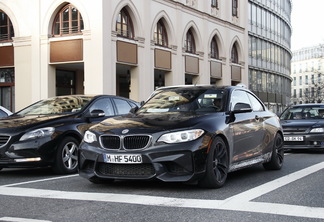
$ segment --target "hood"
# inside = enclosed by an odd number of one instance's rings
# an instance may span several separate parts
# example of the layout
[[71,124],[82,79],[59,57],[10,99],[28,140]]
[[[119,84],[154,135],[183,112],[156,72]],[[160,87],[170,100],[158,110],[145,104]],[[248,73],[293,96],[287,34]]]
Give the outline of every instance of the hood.
[[57,120],[63,118],[67,118],[65,117],[70,115],[33,115],[23,116],[17,115],[13,115],[2,119],[0,119],[0,132],[4,130],[7,132],[20,130],[29,129],[33,128],[39,125],[41,125],[40,127],[54,120]]
[[176,112],[172,113],[147,113],[136,115],[138,114],[131,114],[124,116],[120,116],[107,119],[96,125],[90,129],[96,131],[103,133],[121,134],[123,130],[127,129],[129,134],[136,133],[136,134],[147,133],[151,133],[170,130],[177,129],[192,128],[196,126],[205,119],[210,117],[212,115],[217,115],[216,113],[207,115],[199,115],[192,113],[188,112],[184,113],[185,112]]

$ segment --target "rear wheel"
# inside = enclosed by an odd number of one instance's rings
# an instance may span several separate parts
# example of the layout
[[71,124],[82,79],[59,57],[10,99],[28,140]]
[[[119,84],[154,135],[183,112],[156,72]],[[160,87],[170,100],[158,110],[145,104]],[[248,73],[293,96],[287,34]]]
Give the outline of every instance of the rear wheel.
[[277,133],[274,142],[274,144],[271,158],[269,162],[263,164],[263,167],[268,170],[277,170],[281,169],[282,166],[284,161],[284,157],[283,138],[281,134]]
[[54,172],[58,174],[63,174],[76,173],[77,171],[78,161],[77,152],[78,154],[79,141],[73,137],[65,137],[58,146],[57,152],[56,155],[56,159],[55,163],[53,167]]
[[206,168],[206,172],[204,178],[199,181],[199,185],[202,187],[209,188],[219,188],[223,186],[224,185],[227,178],[229,165],[228,149],[224,141],[221,137],[216,137],[211,146],[207,158]]

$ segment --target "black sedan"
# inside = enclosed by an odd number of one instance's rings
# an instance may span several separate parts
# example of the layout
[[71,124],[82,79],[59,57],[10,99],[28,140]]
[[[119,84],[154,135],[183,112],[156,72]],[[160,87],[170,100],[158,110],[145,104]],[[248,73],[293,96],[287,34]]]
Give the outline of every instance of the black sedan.
[[280,117],[281,124],[284,130],[284,148],[288,150],[301,149],[315,149],[324,150],[324,104],[301,104],[299,105],[295,105],[288,108],[284,111]]
[[97,183],[121,179],[138,180],[156,179],[169,182],[198,182],[201,187],[219,188],[225,183],[228,173],[246,167],[257,164],[262,164],[267,169],[277,170],[281,168],[284,160],[283,143],[283,133],[277,116],[268,110],[264,105],[253,93],[242,87],[190,86],[164,87],[155,91],[150,99],[139,109],[125,116],[109,118],[92,127],[86,132],[79,151],[79,174],[92,182]]
[[115,96],[102,95],[98,96],[73,95],[55,97],[39,101],[8,117],[0,119],[0,169],[7,167],[29,167],[52,166],[55,172],[60,174],[71,173],[76,173],[78,163],[77,152],[84,133],[89,127],[101,121],[110,116],[127,114],[131,108],[139,106],[136,102],[131,100]]

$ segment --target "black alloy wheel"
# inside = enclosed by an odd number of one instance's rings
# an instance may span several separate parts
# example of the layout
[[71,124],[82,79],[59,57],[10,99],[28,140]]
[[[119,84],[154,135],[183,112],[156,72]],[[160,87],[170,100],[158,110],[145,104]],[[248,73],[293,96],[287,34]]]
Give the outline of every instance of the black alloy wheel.
[[263,167],[268,170],[280,170],[282,167],[284,160],[284,149],[283,147],[284,143],[283,138],[281,134],[277,133],[275,137],[273,149],[271,158],[269,162],[263,164]]
[[58,147],[57,152],[56,159],[55,163],[53,167],[54,172],[58,174],[66,174],[75,173],[77,172],[78,160],[78,149],[80,142],[76,139],[73,137],[65,137],[61,142]]
[[207,188],[219,188],[223,186],[224,185],[227,178],[229,168],[229,164],[228,149],[225,142],[224,141],[221,137],[216,137],[211,146],[207,157],[206,171],[205,175],[203,179],[199,181],[199,185],[202,187]]

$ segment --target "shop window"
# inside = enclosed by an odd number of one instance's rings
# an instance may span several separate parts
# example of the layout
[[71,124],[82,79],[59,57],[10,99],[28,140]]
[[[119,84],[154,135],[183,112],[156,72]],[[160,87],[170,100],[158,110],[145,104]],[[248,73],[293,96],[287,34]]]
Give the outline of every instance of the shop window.
[[7,15],[7,14],[0,10],[0,42],[3,42],[12,41],[12,37],[14,37],[14,32],[13,27],[11,21]]
[[125,7],[119,12],[116,23],[116,27],[117,35],[120,36],[128,38],[134,38],[134,31],[132,21],[130,16]]
[[59,11],[54,20],[53,29],[53,36],[62,36],[73,35],[82,34],[82,30],[84,29],[83,20],[81,15],[77,8],[70,4],[68,4]]
[[1,69],[0,70],[0,105],[12,111],[14,111],[15,99],[14,92],[15,92],[14,88],[15,90],[14,68],[3,68]]

